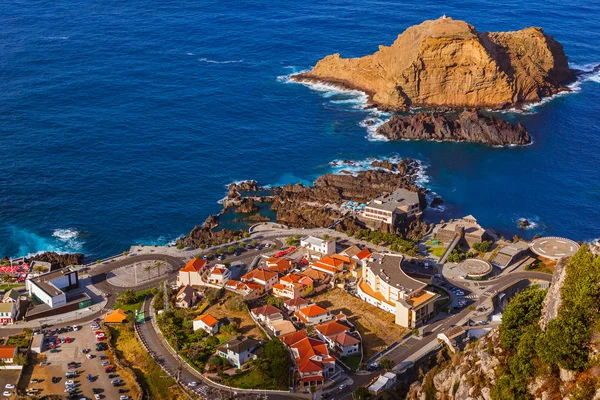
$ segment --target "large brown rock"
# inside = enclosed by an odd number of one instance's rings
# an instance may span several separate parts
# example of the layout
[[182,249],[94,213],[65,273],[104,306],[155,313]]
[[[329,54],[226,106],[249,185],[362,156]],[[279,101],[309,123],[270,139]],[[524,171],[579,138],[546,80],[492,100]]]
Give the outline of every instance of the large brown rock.
[[47,252],[37,254],[32,257],[27,259],[28,262],[34,261],[38,261],[47,262],[51,263],[54,268],[60,268],[71,265],[79,265],[83,264],[84,260],[84,254],[78,253],[65,253]]
[[292,77],[297,80],[322,81],[364,91],[370,95],[371,102],[383,109],[405,109],[409,106],[472,107],[501,108],[538,101],[542,98],[567,89],[564,85],[574,78],[568,66],[568,62],[561,45],[541,29],[532,27],[512,32],[477,32],[473,26],[463,21],[443,17],[437,20],[429,20],[405,30],[391,46],[380,46],[376,53],[359,58],[343,58],[338,54],[330,55],[319,61],[311,71]]
[[503,120],[490,116],[486,116],[475,110],[465,110],[454,116],[450,114],[433,112],[408,115],[395,115],[377,129],[377,133],[391,140],[398,140],[402,139],[415,140],[462,141],[485,144],[494,146],[513,145],[525,145],[530,143],[531,139],[526,128],[521,124],[513,125]]

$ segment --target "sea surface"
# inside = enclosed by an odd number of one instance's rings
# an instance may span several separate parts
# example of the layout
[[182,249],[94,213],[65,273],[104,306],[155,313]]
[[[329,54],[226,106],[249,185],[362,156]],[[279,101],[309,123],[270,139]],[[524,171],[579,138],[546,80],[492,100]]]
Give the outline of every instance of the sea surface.
[[[418,1],[199,1],[30,0],[0,2],[0,255],[21,256],[46,250],[79,251],[95,259],[128,249],[132,243],[169,243],[221,209],[218,201],[226,194],[226,183],[253,178],[266,185],[313,181],[317,176],[337,169],[330,164],[335,160],[398,157],[419,158],[425,167],[420,181],[446,201],[444,209],[425,213],[431,221],[473,213],[481,223],[507,236],[559,235],[582,241],[600,237],[600,76],[588,74],[573,87],[573,93],[555,98],[524,113],[504,113],[502,117],[525,123],[535,142],[523,148],[491,148],[472,144],[380,141],[362,125],[366,118],[384,119],[387,115],[364,109],[364,95],[289,83],[288,74],[310,68],[323,56],[337,52],[345,56],[361,56],[376,51],[379,44],[390,45],[406,27],[445,15],[472,23],[479,31],[504,31],[539,25],[561,42],[573,68],[589,70],[600,62],[600,2],[594,1]],[[520,232],[518,218],[529,218],[536,226]]]

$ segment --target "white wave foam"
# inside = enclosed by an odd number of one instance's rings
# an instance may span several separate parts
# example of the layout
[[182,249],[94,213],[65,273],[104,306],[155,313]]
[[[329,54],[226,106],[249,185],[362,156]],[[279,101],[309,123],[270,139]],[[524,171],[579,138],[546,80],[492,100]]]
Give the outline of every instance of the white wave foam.
[[[389,139],[376,133],[377,129],[380,126],[389,118],[391,114],[373,107],[369,107],[368,100],[368,95],[364,92],[359,90],[340,87],[334,84],[304,80],[292,80],[290,76],[300,73],[306,72],[309,70],[303,70],[291,74],[278,76],[277,81],[284,83],[291,83],[300,84],[320,93],[323,98],[330,99],[330,103],[342,106],[346,106],[352,110],[356,110],[367,113],[369,116],[359,123],[360,126],[366,129],[367,133],[366,138],[370,141],[388,141]],[[367,123],[371,121],[374,123]]]
[[191,52],[187,52],[186,55],[190,56],[194,56],[195,54]]
[[43,39],[50,40],[66,40],[70,39],[70,36],[46,36],[48,37],[43,37]]
[[[337,159],[330,162],[329,164],[331,168],[331,173],[338,174],[349,173],[355,176],[361,171],[372,170],[384,170],[384,168],[371,165],[376,161],[388,161],[394,163],[398,163],[405,159],[397,155],[390,155],[392,156],[377,158],[373,157],[369,157],[363,160],[341,160]],[[423,185],[429,182],[429,177],[425,172],[427,166],[422,160],[415,160],[417,164],[417,170],[416,172],[417,178],[415,182],[420,185]],[[399,174],[399,171],[389,171],[395,174]]]
[[67,241],[78,237],[79,236],[79,232],[77,230],[73,229],[57,229],[53,232],[52,236],[57,238],[60,240]]
[[[535,216],[537,217],[526,218],[520,217],[522,218],[518,218],[517,223],[520,229],[529,230],[536,229],[539,225],[539,217]],[[519,224],[523,221],[528,221],[529,223],[528,227],[521,228]]]
[[223,64],[240,63],[244,62],[244,59],[236,60],[227,60],[219,61],[206,58],[199,58],[198,61],[206,63],[219,64]]

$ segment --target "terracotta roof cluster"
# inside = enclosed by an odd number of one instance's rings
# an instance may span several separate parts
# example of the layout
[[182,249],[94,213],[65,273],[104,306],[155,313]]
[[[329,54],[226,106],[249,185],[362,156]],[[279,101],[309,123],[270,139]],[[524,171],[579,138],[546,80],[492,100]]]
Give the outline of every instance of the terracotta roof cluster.
[[337,321],[331,321],[316,326],[315,329],[324,336],[338,343],[343,347],[360,343],[360,340],[352,335],[350,332],[350,327]]
[[229,280],[226,285],[226,288],[237,291],[245,292],[249,293],[255,290],[259,290],[264,287],[263,286],[263,285],[257,283],[251,282],[243,282],[235,280]]
[[279,339],[290,347],[294,356],[295,361],[301,376],[304,374],[312,374],[320,372],[328,368],[327,364],[335,362],[335,358],[330,355],[326,344],[320,340],[314,338],[308,337],[306,331],[304,330],[285,335],[280,336]]
[[291,299],[284,302],[285,305],[289,307],[296,307],[303,306],[310,303],[309,302],[309,301],[301,297],[296,297],[298,298]]
[[181,272],[197,272],[201,271],[204,267],[208,261],[201,259],[194,258],[188,262],[184,268],[180,269]]
[[325,280],[328,275],[324,272],[314,269],[311,267],[301,273],[301,275],[307,276],[314,280],[315,281],[320,281]]
[[200,321],[204,324],[210,327],[211,327],[218,323],[218,321],[216,318],[209,314],[203,314],[198,316],[193,320],[196,321]]
[[211,272],[211,274],[220,275],[224,275],[226,271],[225,268],[215,267]]

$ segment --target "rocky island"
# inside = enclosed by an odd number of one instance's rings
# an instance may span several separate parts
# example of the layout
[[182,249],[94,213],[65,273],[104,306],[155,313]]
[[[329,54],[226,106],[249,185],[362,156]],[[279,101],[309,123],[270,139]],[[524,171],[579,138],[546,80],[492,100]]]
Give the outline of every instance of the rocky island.
[[338,54],[329,55],[318,62],[311,71],[293,76],[294,80],[324,82],[367,92],[372,104],[382,109],[395,110],[405,110],[409,107],[471,107],[501,109],[539,101],[543,98],[568,89],[565,85],[574,79],[561,44],[541,29],[532,27],[513,32],[479,32],[469,23],[444,16],[436,20],[429,20],[405,30],[391,46],[379,46],[379,50],[373,54],[358,58],[343,58]]
[[377,129],[377,134],[391,140],[425,140],[448,141],[465,141],[475,143],[480,143],[494,146],[515,145],[525,145],[531,143],[531,139],[526,128],[521,124],[513,125],[503,120],[490,116],[483,115],[477,110],[465,110],[454,116],[448,113],[433,112],[429,113],[420,113],[409,115],[394,115],[386,122]]

